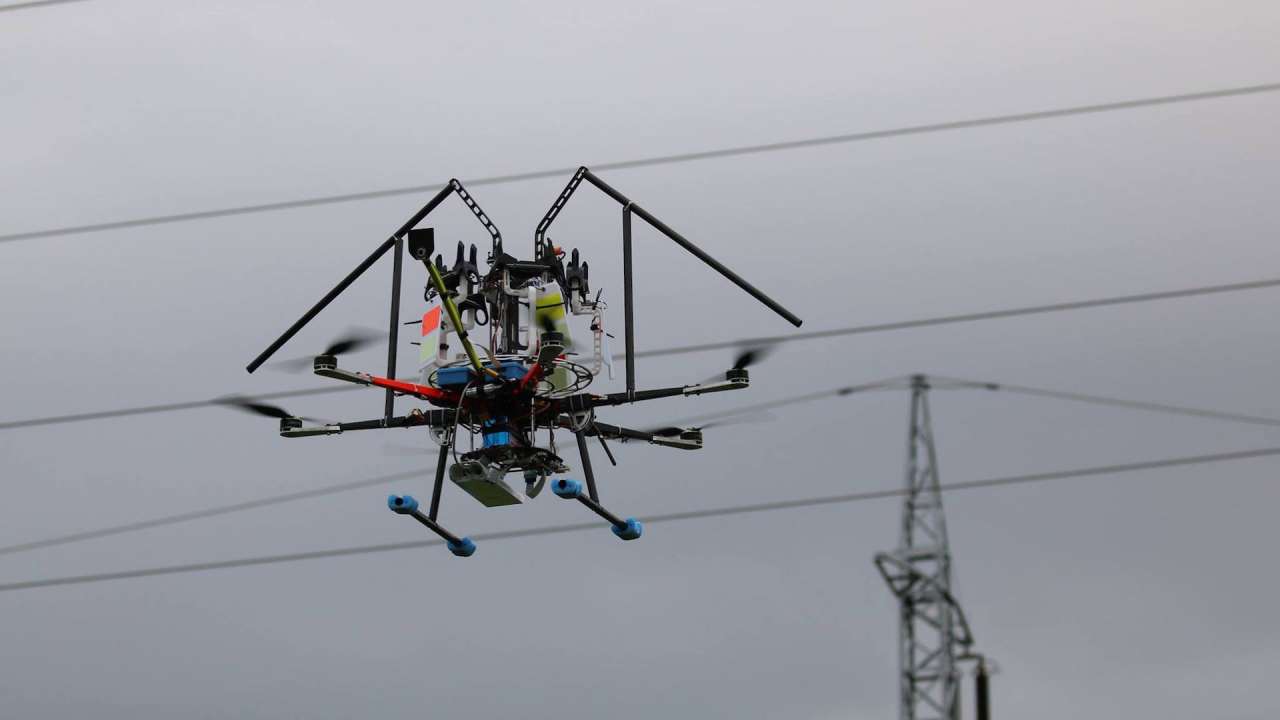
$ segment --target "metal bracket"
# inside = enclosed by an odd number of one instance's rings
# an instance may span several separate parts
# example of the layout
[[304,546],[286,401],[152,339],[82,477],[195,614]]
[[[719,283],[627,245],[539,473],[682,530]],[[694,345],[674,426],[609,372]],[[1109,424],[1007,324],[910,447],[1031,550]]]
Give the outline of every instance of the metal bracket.
[[493,256],[495,257],[502,252],[502,241],[499,229],[495,225],[469,194],[458,179],[454,178],[449,181],[450,186],[464,202],[474,215],[491,235],[493,246]]
[[548,229],[582,181],[588,171],[587,167],[581,165],[536,227],[534,241],[534,259],[542,257],[545,249],[550,245],[545,236]]

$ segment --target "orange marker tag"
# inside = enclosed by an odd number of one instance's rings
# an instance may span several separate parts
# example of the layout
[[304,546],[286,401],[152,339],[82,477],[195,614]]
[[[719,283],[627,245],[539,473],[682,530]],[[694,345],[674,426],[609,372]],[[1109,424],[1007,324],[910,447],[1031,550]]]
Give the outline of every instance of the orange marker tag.
[[420,362],[426,364],[434,361],[438,353],[440,336],[441,312],[442,308],[437,306],[424,313],[421,325]]

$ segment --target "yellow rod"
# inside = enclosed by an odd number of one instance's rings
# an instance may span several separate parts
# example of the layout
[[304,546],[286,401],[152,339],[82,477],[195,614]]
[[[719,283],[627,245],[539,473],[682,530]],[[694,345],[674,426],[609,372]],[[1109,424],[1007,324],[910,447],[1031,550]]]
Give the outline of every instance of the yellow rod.
[[496,377],[501,377],[495,369],[486,369],[482,364],[463,326],[459,311],[451,298],[438,269],[433,262],[427,261],[425,264],[432,282],[438,293],[451,323],[454,328],[475,371],[481,376],[490,375]]

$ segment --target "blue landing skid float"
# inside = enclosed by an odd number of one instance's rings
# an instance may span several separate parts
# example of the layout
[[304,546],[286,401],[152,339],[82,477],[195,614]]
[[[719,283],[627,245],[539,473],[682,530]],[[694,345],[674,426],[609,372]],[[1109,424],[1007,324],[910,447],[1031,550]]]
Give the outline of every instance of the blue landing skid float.
[[556,481],[552,484],[552,490],[558,496],[565,499],[575,499],[606,520],[610,522],[613,533],[624,541],[637,539],[642,536],[643,526],[636,518],[621,519],[606,509],[595,499],[584,493],[583,485],[576,480],[564,478]]
[[419,511],[417,500],[410,496],[404,496],[390,495],[387,502],[389,509],[398,514],[409,515],[444,539],[450,552],[459,557],[468,557],[475,553],[476,547],[475,543],[468,537],[458,537],[440,525],[433,519]]

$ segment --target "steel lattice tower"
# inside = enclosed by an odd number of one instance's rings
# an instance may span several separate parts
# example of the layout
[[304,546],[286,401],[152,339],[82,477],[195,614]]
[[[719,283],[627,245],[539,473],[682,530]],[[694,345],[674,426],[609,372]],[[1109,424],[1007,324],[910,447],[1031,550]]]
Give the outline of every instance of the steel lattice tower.
[[895,551],[877,554],[874,562],[899,601],[900,720],[959,720],[961,673],[956,661],[974,658],[967,652],[973,641],[966,620],[951,591],[952,579],[951,559],[941,495],[928,398],[929,383],[927,377],[918,374],[911,379],[911,407],[900,545]]

